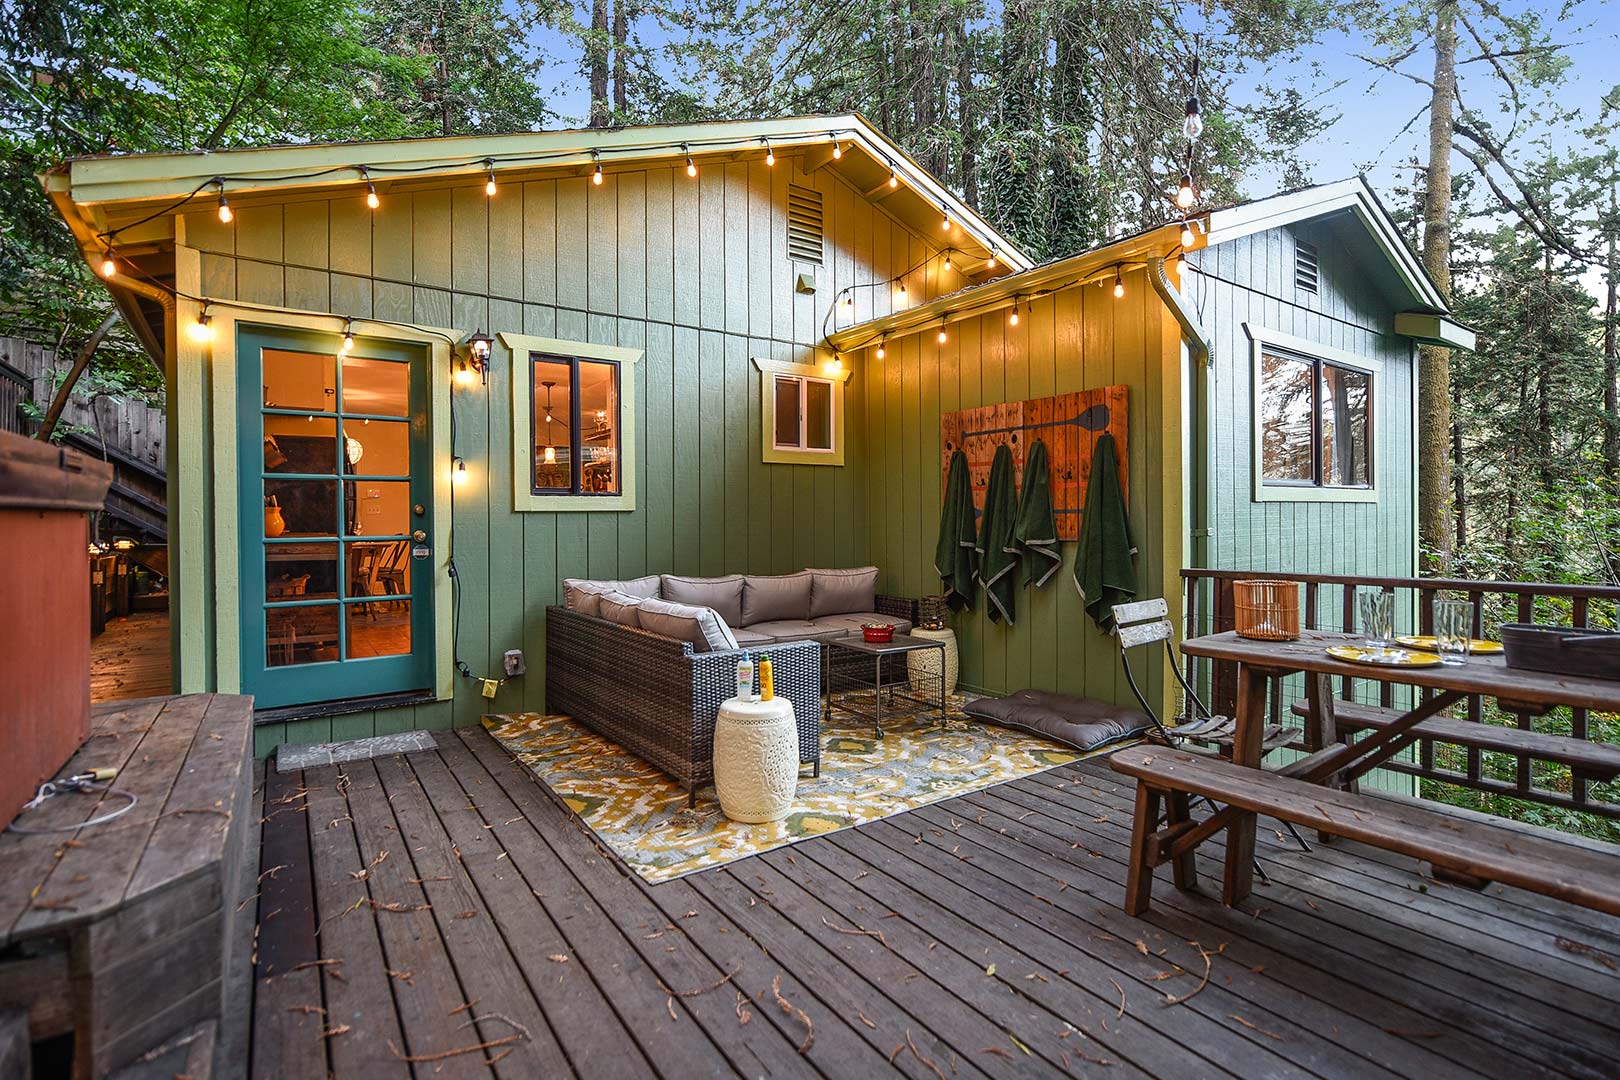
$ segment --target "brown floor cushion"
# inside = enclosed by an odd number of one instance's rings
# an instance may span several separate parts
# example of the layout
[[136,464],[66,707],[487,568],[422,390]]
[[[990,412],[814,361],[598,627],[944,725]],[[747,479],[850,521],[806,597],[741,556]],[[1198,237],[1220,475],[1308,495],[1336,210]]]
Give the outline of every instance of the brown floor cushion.
[[1046,737],[1087,752],[1135,736],[1152,725],[1150,718],[1139,710],[1091,699],[1033,689],[1024,689],[1000,698],[979,698],[964,705],[962,710],[969,715],[1001,725]]

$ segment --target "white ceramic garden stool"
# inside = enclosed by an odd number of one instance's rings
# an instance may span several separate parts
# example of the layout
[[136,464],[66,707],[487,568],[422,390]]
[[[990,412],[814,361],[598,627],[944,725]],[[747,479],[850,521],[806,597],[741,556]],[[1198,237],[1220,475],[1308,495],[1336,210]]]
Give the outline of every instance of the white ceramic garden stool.
[[940,650],[922,649],[907,653],[907,666],[911,689],[914,694],[933,696],[939,693],[940,665],[944,665],[945,695],[947,699],[954,693],[959,675],[959,653],[954,631],[948,627],[939,629],[917,628],[910,631],[910,636],[944,642],[943,661]]
[[715,728],[713,766],[717,794],[726,817],[744,823],[762,823],[784,819],[793,808],[799,772],[799,742],[793,704],[783,696],[769,701],[730,699],[720,705]]

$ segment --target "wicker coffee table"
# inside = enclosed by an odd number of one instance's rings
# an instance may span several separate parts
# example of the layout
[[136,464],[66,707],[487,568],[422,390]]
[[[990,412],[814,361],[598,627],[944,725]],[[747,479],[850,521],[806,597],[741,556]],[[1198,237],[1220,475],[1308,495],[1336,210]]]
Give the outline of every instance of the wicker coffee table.
[[[829,653],[838,650],[844,652],[843,663],[829,661],[824,667],[826,682],[825,712],[843,712],[871,723],[878,738],[883,736],[883,720],[912,717],[938,709],[941,720],[948,718],[945,679],[945,641],[896,634],[891,642],[868,642],[858,635],[831,639],[825,643]],[[923,679],[905,674],[884,683],[884,659],[926,649],[937,650],[940,654],[937,676],[919,672]],[[870,682],[864,674],[849,676],[848,671],[863,671],[868,658],[872,665]],[[937,682],[937,691],[928,683]]]

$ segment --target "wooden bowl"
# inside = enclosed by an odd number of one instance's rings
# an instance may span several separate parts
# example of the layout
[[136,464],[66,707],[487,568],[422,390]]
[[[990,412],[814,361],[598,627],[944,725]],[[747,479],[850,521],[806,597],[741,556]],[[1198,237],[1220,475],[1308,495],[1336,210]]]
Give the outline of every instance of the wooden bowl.
[[895,630],[894,624],[884,623],[882,624],[862,624],[861,628],[865,642],[870,643],[887,643],[892,642]]

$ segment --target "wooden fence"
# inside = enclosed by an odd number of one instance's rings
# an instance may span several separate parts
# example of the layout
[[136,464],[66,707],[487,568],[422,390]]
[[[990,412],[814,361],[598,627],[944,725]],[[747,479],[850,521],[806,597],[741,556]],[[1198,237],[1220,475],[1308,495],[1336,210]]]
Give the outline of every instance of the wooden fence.
[[[1233,630],[1232,581],[1259,577],[1300,582],[1304,629],[1354,631],[1357,623],[1356,590],[1374,587],[1396,596],[1396,633],[1433,634],[1432,601],[1443,592],[1472,602],[1474,637],[1492,637],[1502,622],[1529,622],[1576,627],[1620,628],[1620,587],[1420,578],[1374,577],[1197,569],[1183,568],[1187,636]],[[1421,739],[1411,760],[1391,760],[1382,769],[1481,791],[1620,819],[1620,780],[1597,783],[1563,766],[1471,748],[1442,746],[1437,754],[1436,740]],[[1586,709],[1556,709],[1540,717],[1503,713],[1477,694],[1466,700],[1465,717],[1472,722],[1506,721],[1526,730],[1541,730],[1584,740],[1612,742],[1617,719],[1596,731]],[[1230,716],[1235,706],[1236,666],[1187,657],[1186,675],[1215,710]],[[1394,691],[1388,683],[1343,678],[1338,689],[1341,699],[1392,706]],[[1279,719],[1304,695],[1298,678],[1277,682],[1269,708]]]
[[[88,399],[75,394],[62,414],[61,424],[90,430],[84,439],[92,449],[101,449],[164,474],[166,427],[162,409],[138,400],[105,396]],[[47,408],[55,389],[54,373],[68,369],[73,358],[69,355],[58,357],[53,349],[24,339],[0,337],[0,429],[30,435],[37,429],[33,423],[25,419],[20,408],[25,401],[35,402],[41,410]]]

